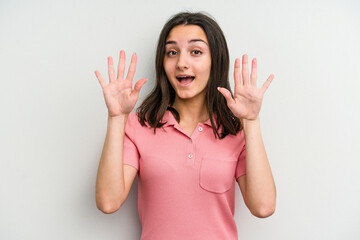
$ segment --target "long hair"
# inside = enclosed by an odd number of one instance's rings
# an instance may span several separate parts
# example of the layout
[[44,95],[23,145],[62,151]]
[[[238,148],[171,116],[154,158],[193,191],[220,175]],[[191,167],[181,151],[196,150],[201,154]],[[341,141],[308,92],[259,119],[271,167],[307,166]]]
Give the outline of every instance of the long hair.
[[161,121],[167,109],[171,111],[179,123],[181,118],[175,109],[170,107],[174,102],[176,94],[167,77],[164,68],[164,61],[166,40],[171,30],[178,25],[196,25],[202,28],[206,35],[208,40],[211,56],[211,67],[209,79],[205,96],[206,107],[208,111],[215,138],[223,138],[229,134],[236,135],[242,128],[240,120],[235,117],[227,105],[225,98],[218,92],[217,87],[222,87],[227,89],[231,92],[228,76],[229,72],[229,54],[226,40],[222,31],[218,24],[210,17],[202,13],[180,12],[169,19],[161,31],[158,41],[155,66],[156,68],[156,83],[152,91],[137,109],[139,121],[143,127],[147,122],[155,131],[166,123]]

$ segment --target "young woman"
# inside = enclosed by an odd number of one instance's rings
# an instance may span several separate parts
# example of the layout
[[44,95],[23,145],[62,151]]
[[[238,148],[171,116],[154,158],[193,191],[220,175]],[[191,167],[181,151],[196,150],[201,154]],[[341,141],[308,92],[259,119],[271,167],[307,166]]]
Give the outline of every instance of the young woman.
[[132,82],[136,67],[137,55],[133,54],[126,78],[124,78],[125,66],[125,53],[121,50],[117,74],[116,78],[112,58],[108,58],[109,85],[108,85],[98,71],[94,71],[102,87],[109,115],[107,133],[98,171],[96,190],[96,202],[99,209],[105,213],[117,212],[126,199],[136,175],[138,175],[138,205],[142,231],[141,239],[207,239],[237,239],[237,230],[234,218],[234,193],[236,180],[243,196],[244,202],[253,215],[260,217],[270,216],[275,210],[276,197],[275,186],[263,143],[260,130],[259,112],[264,94],[273,79],[272,74],[260,89],[256,88],[257,76],[257,61],[253,58],[249,81],[248,58],[245,54],[242,58],[242,71],[240,71],[240,60],[236,58],[234,72],[235,88],[234,95],[231,94],[228,77],[229,65],[229,54],[225,38],[218,24],[211,18],[201,13],[179,13],[171,18],[165,25],[159,37],[156,56],[156,84],[153,90],[138,109],[136,113],[131,113],[138,98],[139,92],[147,79],[138,80],[132,90]]

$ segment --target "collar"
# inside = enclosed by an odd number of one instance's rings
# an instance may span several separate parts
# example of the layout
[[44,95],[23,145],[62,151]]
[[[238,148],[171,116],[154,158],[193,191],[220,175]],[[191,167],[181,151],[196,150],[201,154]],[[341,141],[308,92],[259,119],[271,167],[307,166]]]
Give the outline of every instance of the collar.
[[[179,125],[175,118],[174,117],[170,110],[166,110],[162,119],[162,122],[166,122],[164,126],[163,124],[163,127],[172,126],[174,126]],[[202,123],[202,124],[206,125],[210,127],[212,127],[210,119],[208,119],[208,120]]]

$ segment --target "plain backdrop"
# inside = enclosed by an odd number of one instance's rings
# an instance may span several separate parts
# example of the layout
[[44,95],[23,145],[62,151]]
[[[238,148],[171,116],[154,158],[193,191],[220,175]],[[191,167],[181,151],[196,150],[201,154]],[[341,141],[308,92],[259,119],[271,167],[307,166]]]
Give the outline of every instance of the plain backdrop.
[[356,0],[317,1],[313,0],[294,1],[284,0],[218,1],[204,0],[142,1],[88,0],[32,0],[26,1],[0,0],[0,157],[0,239],[125,239],[134,240],[140,238],[141,230],[137,208],[137,178],[123,207],[114,214],[106,215],[97,209],[95,203],[95,186],[97,170],[106,132],[107,112],[101,88],[94,74],[96,68],[107,78],[107,57],[112,55],[117,65],[120,49],[126,50],[128,63],[132,53],[137,52],[138,62],[135,81],[146,76],[149,80],[141,91],[140,102],[154,86],[154,62],[157,39],[162,27],[171,15],[183,10],[208,12],[215,18],[225,33],[231,55],[230,82],[233,87],[233,65],[235,58],[247,54],[258,59],[258,88],[272,72],[276,76],[265,95],[260,115],[262,133],[277,188],[277,209],[273,216],[262,220],[252,216],[244,204],[239,189],[236,187],[236,207],[235,214],[239,239],[293,239],[360,240],[360,156],[359,152],[360,82],[359,58],[360,54],[360,2]]

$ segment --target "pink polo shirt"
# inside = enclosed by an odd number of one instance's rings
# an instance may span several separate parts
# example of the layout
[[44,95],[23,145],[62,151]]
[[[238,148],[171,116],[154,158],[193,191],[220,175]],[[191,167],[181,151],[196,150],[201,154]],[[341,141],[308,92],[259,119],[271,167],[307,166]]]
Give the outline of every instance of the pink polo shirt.
[[181,128],[170,111],[166,111],[162,122],[167,122],[163,128],[158,128],[155,135],[153,128],[140,126],[136,113],[130,114],[127,121],[124,145],[124,164],[130,165],[138,169],[138,208],[142,231],[141,240],[229,240],[238,239],[237,228],[234,218],[235,180],[246,172],[245,167],[245,142],[243,130],[235,136],[229,135],[222,139],[215,139],[213,131],[209,120],[203,123],[199,123],[190,137]]

